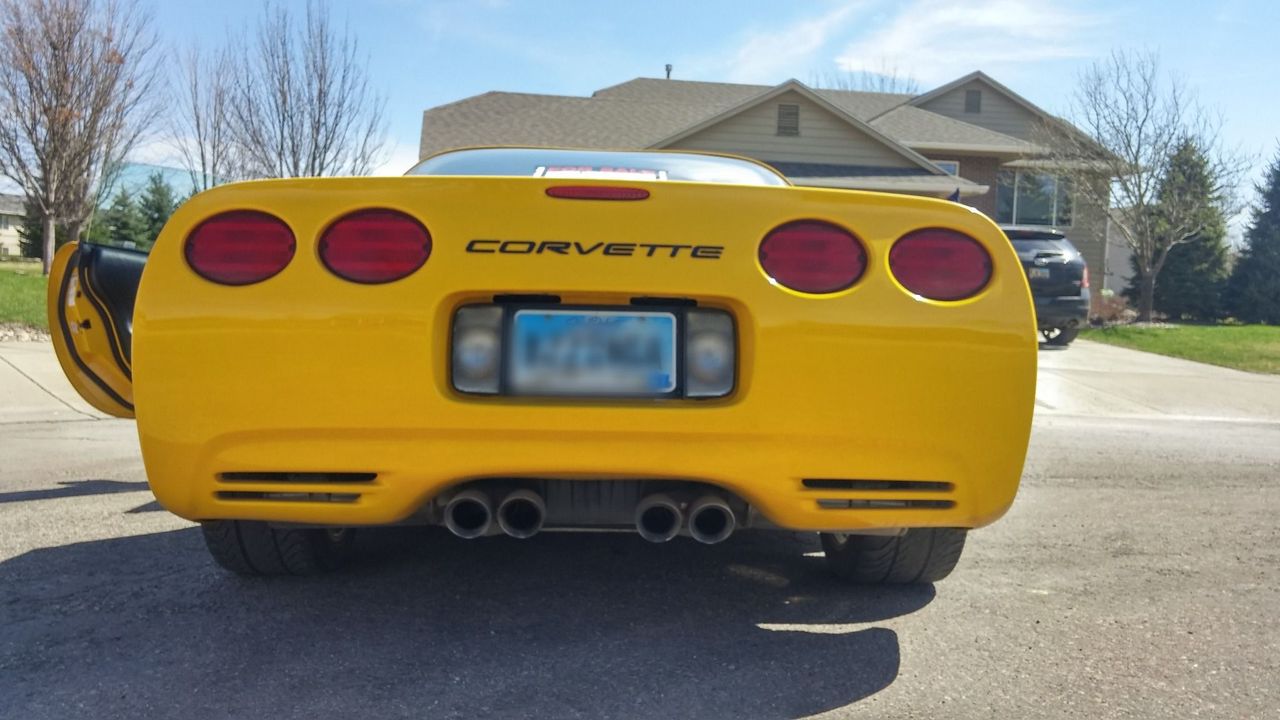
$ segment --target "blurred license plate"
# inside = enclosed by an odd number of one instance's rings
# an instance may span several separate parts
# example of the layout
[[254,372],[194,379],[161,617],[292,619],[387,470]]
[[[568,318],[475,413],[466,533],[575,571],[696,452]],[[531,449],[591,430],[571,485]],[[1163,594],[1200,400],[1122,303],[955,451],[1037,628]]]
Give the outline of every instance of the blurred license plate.
[[511,330],[508,381],[512,392],[519,394],[571,395],[663,395],[676,388],[676,321],[673,314],[665,312],[574,311],[567,310],[519,310],[515,314]]
[[1051,275],[1050,268],[1045,268],[1033,267],[1028,269],[1028,275],[1029,279],[1048,279]]

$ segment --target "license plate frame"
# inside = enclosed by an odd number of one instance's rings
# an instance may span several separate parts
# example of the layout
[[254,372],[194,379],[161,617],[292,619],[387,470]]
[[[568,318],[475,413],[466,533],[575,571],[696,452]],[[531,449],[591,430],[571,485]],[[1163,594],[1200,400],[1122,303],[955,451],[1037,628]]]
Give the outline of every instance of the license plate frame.
[[1052,274],[1051,269],[1046,267],[1030,267],[1028,270],[1028,280],[1047,280],[1051,278]]
[[[626,398],[635,399],[658,399],[680,397],[683,390],[684,318],[680,308],[653,306],[557,306],[521,305],[507,306],[503,326],[503,351],[500,394],[509,396],[566,399]],[[629,323],[641,318],[658,320],[669,325],[669,334],[665,334],[665,369],[669,370],[666,382],[656,389],[618,389],[601,386],[569,390],[561,388],[531,387],[527,377],[521,377],[522,370],[517,357],[517,347],[521,339],[521,318],[539,316],[588,322],[592,319],[602,320],[624,318]]]

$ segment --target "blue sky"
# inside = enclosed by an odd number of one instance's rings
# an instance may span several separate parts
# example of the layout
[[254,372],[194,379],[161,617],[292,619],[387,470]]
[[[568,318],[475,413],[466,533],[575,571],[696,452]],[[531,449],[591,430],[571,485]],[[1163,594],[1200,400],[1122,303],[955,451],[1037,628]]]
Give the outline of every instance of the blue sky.
[[[375,83],[388,99],[389,147],[381,172],[399,174],[415,159],[420,120],[423,109],[491,90],[581,95],[638,76],[661,77],[664,63],[673,63],[675,78],[773,84],[792,77],[809,82],[816,74],[847,69],[895,67],[927,89],[979,68],[1050,111],[1064,112],[1078,72],[1113,46],[1159,50],[1166,67],[1195,89],[1204,105],[1222,114],[1229,139],[1255,154],[1270,156],[1280,135],[1280,94],[1275,77],[1280,60],[1274,29],[1280,25],[1280,3],[1273,0],[1168,1],[1024,0],[823,0],[796,1],[712,0],[597,2],[560,0],[331,0],[335,19],[348,22],[367,52]],[[157,29],[169,44],[214,43],[254,22],[261,11],[261,0],[224,0],[199,4],[160,0],[155,5]],[[153,146],[147,159],[162,160],[160,148]]]

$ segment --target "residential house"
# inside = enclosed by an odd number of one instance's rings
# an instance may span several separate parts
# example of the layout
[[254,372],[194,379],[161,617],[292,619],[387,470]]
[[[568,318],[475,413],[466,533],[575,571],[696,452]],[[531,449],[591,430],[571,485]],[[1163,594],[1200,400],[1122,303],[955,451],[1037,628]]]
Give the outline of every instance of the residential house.
[[20,238],[17,231],[22,225],[25,215],[25,198],[20,195],[4,194],[0,193],[0,256],[20,256]]
[[1107,227],[1105,208],[1089,204],[1047,168],[1040,139],[1048,125],[1063,123],[982,72],[974,72],[921,95],[815,89],[793,79],[775,86],[639,78],[600,90],[587,97],[490,92],[424,111],[419,157],[462,146],[523,145],[560,147],[681,149],[722,152],[752,157],[773,166],[796,185],[882,191],[959,199],[1005,224],[1034,225],[1063,230],[1080,249],[1097,278],[1104,277]]

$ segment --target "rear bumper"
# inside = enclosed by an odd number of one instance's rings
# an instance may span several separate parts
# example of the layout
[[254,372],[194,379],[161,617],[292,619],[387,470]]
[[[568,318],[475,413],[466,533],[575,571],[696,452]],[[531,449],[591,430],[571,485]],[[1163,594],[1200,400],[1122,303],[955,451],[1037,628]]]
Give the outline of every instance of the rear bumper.
[[[847,436],[805,437],[783,433],[627,431],[562,431],[511,427],[484,431],[344,430],[321,432],[309,429],[251,432],[216,438],[202,448],[165,454],[148,443],[147,461],[153,489],[165,508],[190,519],[252,519],[332,525],[376,525],[402,521],[460,482],[486,478],[557,478],[603,483],[618,480],[677,480],[707,482],[739,496],[776,526],[800,530],[849,530],[890,527],[974,527],[992,522],[1006,511],[1016,492],[1020,463],[974,465],[975,458],[957,454],[948,439],[921,436],[887,445],[881,439],[865,440]],[[947,485],[925,489],[854,490],[804,487],[804,479],[879,479],[941,481]],[[287,482],[263,473],[285,470],[353,473],[353,482]],[[204,457],[197,465],[181,471],[179,457]]]
[[[394,323],[299,321],[286,328],[235,321],[187,333],[184,323],[144,327],[138,349],[139,434],[150,483],[162,506],[187,519],[247,519],[332,525],[374,525],[402,521],[455,485],[476,479],[669,480],[705,482],[736,494],[775,525],[798,530],[849,530],[924,526],[979,527],[1003,515],[1016,494],[1030,428],[1035,382],[1035,348],[1023,325],[1001,329],[852,325],[836,313],[824,321],[768,322],[740,303],[723,303],[739,327],[738,385],[730,396],[714,400],[656,399],[581,400],[466,396],[452,389],[448,374],[449,318],[454,308],[475,299],[463,295],[440,304],[439,319],[407,316]],[[808,489],[805,479],[946,482],[944,489],[872,490]],[[270,473],[362,473],[376,476],[366,482],[313,484],[251,479]],[[872,508],[867,501],[911,501]]]
[[1056,328],[1071,328],[1083,326],[1088,322],[1090,306],[1090,296],[1087,290],[1078,296],[1050,297],[1034,296],[1036,319],[1038,328],[1042,330]]

